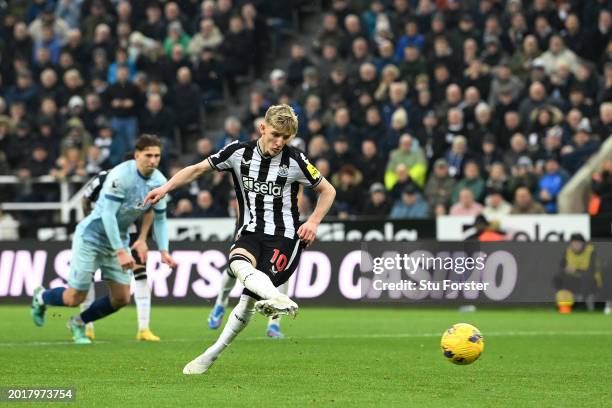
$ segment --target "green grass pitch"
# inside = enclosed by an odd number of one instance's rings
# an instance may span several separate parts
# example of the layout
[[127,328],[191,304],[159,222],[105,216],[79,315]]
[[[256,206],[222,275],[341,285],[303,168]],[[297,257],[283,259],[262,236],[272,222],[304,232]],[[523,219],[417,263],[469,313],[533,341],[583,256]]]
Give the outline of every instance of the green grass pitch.
[[[284,319],[281,326],[288,338],[280,341],[264,338],[265,318],[257,315],[249,326],[225,352],[208,373],[200,376],[184,376],[181,372],[184,365],[215,340],[218,333],[205,327],[209,307],[152,307],[152,328],[163,340],[156,344],[135,342],[136,325],[135,310],[132,306],[96,324],[97,342],[89,347],[70,344],[65,323],[71,310],[58,308],[48,310],[46,326],[39,329],[32,324],[27,306],[0,306],[0,386],[75,387],[77,402],[68,406],[106,407],[111,406],[147,407],[314,406],[523,407],[612,406],[612,318],[599,313],[579,313],[560,315],[553,310],[485,310],[464,314],[452,309],[418,309],[406,307],[394,309],[302,308],[297,319]],[[439,348],[440,334],[457,321],[472,323],[482,331],[486,344],[483,356],[471,366],[456,366],[445,361]],[[19,407],[53,405],[40,403],[29,404],[19,403]]]

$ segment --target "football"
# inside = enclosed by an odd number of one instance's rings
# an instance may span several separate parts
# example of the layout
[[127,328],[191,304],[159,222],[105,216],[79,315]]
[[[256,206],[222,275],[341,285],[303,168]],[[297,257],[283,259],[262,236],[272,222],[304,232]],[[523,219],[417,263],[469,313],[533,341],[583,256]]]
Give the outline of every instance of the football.
[[476,327],[466,323],[458,323],[445,331],[441,340],[441,347],[444,357],[449,361],[455,364],[462,365],[471,364],[479,358],[484,349],[484,340],[482,335]]

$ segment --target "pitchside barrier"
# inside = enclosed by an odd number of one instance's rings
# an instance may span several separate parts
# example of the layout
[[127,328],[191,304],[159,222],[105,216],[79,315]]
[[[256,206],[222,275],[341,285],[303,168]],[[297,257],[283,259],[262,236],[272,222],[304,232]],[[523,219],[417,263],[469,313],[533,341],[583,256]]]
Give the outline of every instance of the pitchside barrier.
[[[473,234],[474,216],[441,216],[436,219],[416,220],[386,220],[362,218],[358,220],[341,220],[325,222],[320,225],[318,231],[318,240],[327,242],[382,241],[415,241],[424,240],[461,241]],[[572,233],[581,232],[587,239],[612,240],[612,215],[591,217],[585,214],[569,215],[537,215],[521,216],[517,215],[498,217],[488,220],[496,223],[507,235],[509,241],[566,241]],[[235,226],[235,220],[230,218],[169,219],[169,238],[173,241],[198,241],[229,242],[233,237]],[[27,234],[22,234],[23,238],[29,237],[44,241],[61,241],[70,240],[74,225],[61,224],[40,228]]]
[[[304,252],[298,268],[289,282],[289,295],[301,304],[322,305],[361,305],[365,304],[386,305],[393,303],[442,303],[447,304],[486,303],[516,306],[523,302],[554,302],[556,292],[553,281],[560,270],[568,243],[556,242],[505,242],[497,243],[424,241],[414,242],[350,241],[342,242],[318,242]],[[188,241],[171,243],[171,252],[178,265],[174,271],[160,262],[160,254],[153,250],[148,254],[147,268],[154,304],[186,304],[207,306],[213,303],[218,291],[222,273],[227,263],[228,243],[221,243]],[[66,284],[72,255],[69,242],[45,242],[26,240],[19,242],[0,242],[0,304],[18,303],[27,304],[36,286],[55,287]],[[587,283],[588,295],[597,301],[609,300],[612,272],[612,242],[595,242],[594,247],[597,266],[602,273],[604,286]],[[232,297],[238,297],[242,289],[238,284],[231,293]],[[99,270],[94,279],[100,281]]]

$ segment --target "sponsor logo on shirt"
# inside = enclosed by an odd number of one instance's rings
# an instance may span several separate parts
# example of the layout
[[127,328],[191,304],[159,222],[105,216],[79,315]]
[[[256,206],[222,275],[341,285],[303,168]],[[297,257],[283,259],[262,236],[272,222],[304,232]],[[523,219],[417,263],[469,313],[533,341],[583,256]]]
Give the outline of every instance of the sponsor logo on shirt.
[[255,179],[251,177],[243,176],[242,181],[245,191],[254,192],[258,194],[267,195],[271,195],[277,197],[282,197],[282,187],[279,185],[271,181],[262,182]]

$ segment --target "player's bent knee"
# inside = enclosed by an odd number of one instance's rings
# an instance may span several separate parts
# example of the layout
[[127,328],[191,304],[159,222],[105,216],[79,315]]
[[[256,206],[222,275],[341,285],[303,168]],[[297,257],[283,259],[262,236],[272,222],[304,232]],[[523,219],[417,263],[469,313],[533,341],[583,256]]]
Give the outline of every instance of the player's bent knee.
[[238,254],[234,254],[230,256],[228,263],[228,271],[230,275],[242,281],[245,269],[254,268],[250,258],[243,254],[239,253]]
[[255,256],[252,254],[247,250],[243,248],[235,248],[230,252],[229,257],[231,263],[231,259],[235,256],[241,256],[246,257],[246,259],[254,266],[252,267],[257,267],[257,262]]

